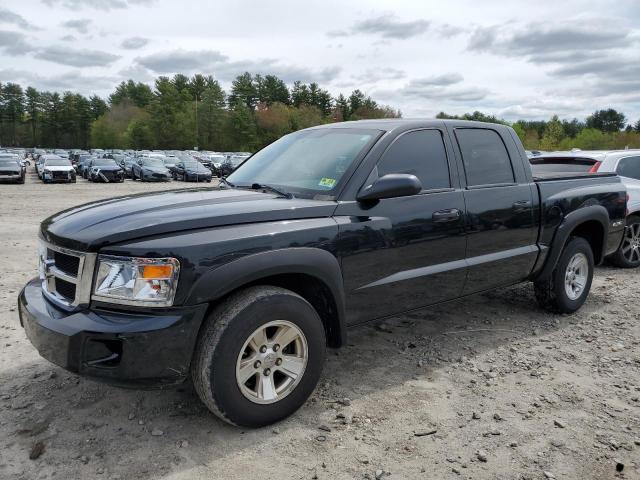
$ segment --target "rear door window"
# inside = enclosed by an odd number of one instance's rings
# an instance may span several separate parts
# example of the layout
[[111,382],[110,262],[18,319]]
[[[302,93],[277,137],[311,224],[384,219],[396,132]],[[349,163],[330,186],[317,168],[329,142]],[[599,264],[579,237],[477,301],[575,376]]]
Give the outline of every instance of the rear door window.
[[429,190],[450,188],[451,184],[446,151],[441,132],[437,130],[418,130],[403,134],[396,139],[387,150],[378,165],[378,176],[389,174],[413,174],[421,181],[423,190]]
[[461,152],[468,186],[490,185],[497,184],[515,184],[515,177],[508,152],[499,134],[495,130],[478,128],[459,128],[454,131]]
[[620,160],[616,169],[616,173],[621,176],[640,180],[640,156],[634,156],[630,157],[625,157]]

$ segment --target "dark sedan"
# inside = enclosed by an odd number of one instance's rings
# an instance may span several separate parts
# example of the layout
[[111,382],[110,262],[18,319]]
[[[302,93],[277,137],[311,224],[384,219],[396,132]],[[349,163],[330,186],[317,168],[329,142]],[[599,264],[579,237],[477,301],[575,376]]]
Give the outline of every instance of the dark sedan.
[[171,181],[171,173],[164,163],[162,159],[150,157],[144,157],[137,160],[132,166],[132,180],[151,181]]
[[194,160],[189,161],[187,160],[180,160],[175,165],[173,171],[173,179],[176,180],[202,182],[211,182],[212,178],[212,171],[199,162]]
[[125,178],[125,174],[124,170],[115,160],[107,158],[101,158],[92,160],[88,169],[87,179],[92,182],[102,182],[106,183],[115,182],[123,182]]
[[0,182],[25,183],[25,171],[17,157],[13,155],[0,155]]

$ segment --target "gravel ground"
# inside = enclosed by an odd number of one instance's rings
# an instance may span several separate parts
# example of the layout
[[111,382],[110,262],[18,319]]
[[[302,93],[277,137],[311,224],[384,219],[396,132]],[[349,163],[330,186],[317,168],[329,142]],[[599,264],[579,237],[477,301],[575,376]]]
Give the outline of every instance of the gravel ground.
[[583,479],[640,478],[640,317],[638,271],[598,267],[588,302],[576,315],[554,316],[536,308],[530,284],[476,296],[353,331],[347,348],[330,352],[321,383],[307,404],[294,416],[273,427],[245,431],[220,422],[201,405],[190,386],[168,391],[136,391],[114,388],[74,376],[38,357],[19,324],[15,298],[23,284],[36,274],[36,238],[39,222],[57,211],[95,199],[161,189],[193,187],[187,183],[94,185],[80,179],[76,185],[41,185],[33,173],[24,185],[0,185],[0,416],[0,479],[247,479],[387,479],[421,478],[428,479]]

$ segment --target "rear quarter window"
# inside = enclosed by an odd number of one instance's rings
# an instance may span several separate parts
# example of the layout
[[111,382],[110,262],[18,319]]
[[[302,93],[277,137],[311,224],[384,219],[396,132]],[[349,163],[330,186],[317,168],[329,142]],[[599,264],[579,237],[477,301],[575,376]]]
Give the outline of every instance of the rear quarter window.
[[515,180],[513,169],[509,155],[500,135],[495,130],[478,128],[459,128],[454,131],[461,152],[468,186],[473,186],[499,184],[513,184]]

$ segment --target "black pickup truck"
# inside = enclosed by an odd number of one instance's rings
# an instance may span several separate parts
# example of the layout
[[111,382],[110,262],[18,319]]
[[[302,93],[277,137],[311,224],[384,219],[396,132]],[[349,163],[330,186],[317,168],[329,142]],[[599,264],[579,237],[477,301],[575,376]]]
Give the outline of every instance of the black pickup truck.
[[252,156],[218,186],[113,198],[66,210],[42,221],[40,235],[40,276],[28,283],[19,295],[20,318],[27,335],[43,357],[64,368],[92,378],[126,386],[168,386],[191,378],[202,401],[219,417],[236,425],[261,426],[280,420],[302,406],[321,376],[326,347],[344,345],[349,327],[480,292],[532,280],[539,303],[557,312],[571,313],[581,307],[589,292],[595,265],[618,248],[624,231],[626,192],[615,173],[533,178],[524,149],[512,129],[502,125],[457,121],[378,120],[342,123],[311,128],[287,135]]

